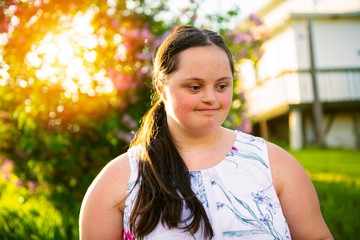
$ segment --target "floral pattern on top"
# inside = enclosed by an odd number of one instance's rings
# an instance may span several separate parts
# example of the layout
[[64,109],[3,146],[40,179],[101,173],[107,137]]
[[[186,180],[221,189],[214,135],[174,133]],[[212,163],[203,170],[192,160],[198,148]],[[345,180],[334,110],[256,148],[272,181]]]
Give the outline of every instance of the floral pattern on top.
[[[291,239],[290,232],[273,185],[265,140],[237,131],[236,132],[237,136],[234,144],[227,155],[221,163],[211,168],[199,171],[188,171],[192,189],[196,196],[203,205],[211,223],[214,224],[214,239],[236,239],[240,238],[253,239],[269,239],[284,240]],[[128,187],[128,195],[125,203],[124,218],[124,226],[123,239],[130,240],[136,239],[129,229],[129,220],[131,211],[139,189],[134,183],[137,178],[136,159],[134,154],[129,155],[132,171]],[[145,237],[146,240],[161,239],[203,239],[202,231],[192,234],[183,231],[183,229],[168,229],[160,223],[154,230],[154,231]],[[188,209],[184,205],[184,214],[187,214]]]
[[250,142],[248,143],[251,143],[256,142],[261,144],[265,144],[266,142],[263,138],[257,137],[247,134],[243,134],[243,136],[241,136]]
[[135,240],[135,238],[131,232],[129,230],[127,231],[124,230],[123,233],[123,240]]
[[[229,209],[236,217],[236,219],[246,226],[251,228],[249,229],[243,229],[227,231],[223,232],[223,236],[233,237],[237,237],[246,236],[257,234],[265,234],[270,235],[276,240],[284,239],[281,234],[277,232],[274,226],[274,216],[276,213],[276,208],[280,208],[280,203],[276,202],[273,202],[271,198],[266,195],[266,192],[274,185],[272,184],[263,190],[256,192],[257,193],[252,192],[253,200],[255,203],[257,209],[253,209],[245,202],[241,200],[237,197],[230,191],[226,192],[221,185],[219,185],[216,181],[212,181],[211,184],[218,187],[224,195],[227,200],[226,202],[217,202],[217,209],[220,210],[223,208]],[[247,213],[245,216],[243,209]]]
[[199,200],[205,207],[209,207],[208,202],[208,201],[202,176],[201,171],[193,171],[189,172],[191,183],[192,189],[195,194]]
[[[238,148],[234,147],[232,147],[231,151],[227,154],[227,158],[224,159],[227,161],[228,161],[234,162],[228,159],[228,157],[232,157],[237,156],[241,158],[246,159],[254,160],[259,162],[264,166],[267,168],[269,168],[267,164],[257,153],[246,150],[238,150]],[[236,163],[236,167],[238,167],[237,165]]]
[[[132,193],[130,192],[136,189],[133,189],[135,185],[135,180],[128,182],[127,190],[127,194],[128,194],[126,201],[126,205],[128,203],[130,203],[131,206],[135,200],[136,195],[129,194]],[[131,212],[131,208],[129,207],[125,207],[124,212],[123,220],[124,226],[124,235],[126,229],[129,234],[131,232],[127,229],[127,224],[124,223],[129,223],[130,216]],[[124,239],[126,239],[125,237]]]

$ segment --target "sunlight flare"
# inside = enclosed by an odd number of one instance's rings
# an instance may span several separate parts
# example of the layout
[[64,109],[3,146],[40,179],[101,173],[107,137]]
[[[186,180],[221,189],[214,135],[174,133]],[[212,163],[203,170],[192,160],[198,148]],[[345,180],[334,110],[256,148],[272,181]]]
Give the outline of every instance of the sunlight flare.
[[[104,69],[96,70],[93,64],[97,61],[98,54],[95,49],[98,45],[102,46],[101,40],[101,36],[98,37],[94,32],[94,28],[91,26],[91,22],[96,12],[96,7],[90,7],[85,13],[79,12],[72,18],[66,15],[62,19],[64,27],[58,33],[48,32],[40,42],[36,45],[32,46],[31,51],[26,54],[26,64],[30,67],[35,68],[35,76],[40,80],[49,84],[60,84],[65,91],[65,96],[76,101],[79,93],[86,94],[93,97],[97,94],[109,94],[115,91],[111,79],[106,76],[107,71]],[[127,49],[123,46],[118,49],[119,58],[123,59]],[[113,41],[120,43],[122,38],[118,33]],[[65,27],[70,25],[70,29]]]

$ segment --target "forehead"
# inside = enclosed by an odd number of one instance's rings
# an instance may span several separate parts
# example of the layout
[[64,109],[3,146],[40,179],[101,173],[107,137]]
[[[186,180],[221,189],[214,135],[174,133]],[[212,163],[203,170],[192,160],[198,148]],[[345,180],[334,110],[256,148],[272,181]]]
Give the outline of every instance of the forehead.
[[[228,58],[227,54],[226,54],[225,50],[215,45],[211,44],[212,45],[200,46],[192,47],[185,50],[179,53],[178,57],[181,58],[190,58],[195,60],[203,58],[206,59],[208,55],[209,56],[213,56],[215,55],[219,57],[220,56],[227,58]],[[193,58],[196,57],[196,59]]]
[[177,70],[173,73],[180,72],[186,72],[195,74],[208,73],[212,73],[223,74],[232,76],[230,61],[228,56],[226,52],[221,48],[215,45],[205,46],[193,47],[185,50],[180,53],[177,57]]

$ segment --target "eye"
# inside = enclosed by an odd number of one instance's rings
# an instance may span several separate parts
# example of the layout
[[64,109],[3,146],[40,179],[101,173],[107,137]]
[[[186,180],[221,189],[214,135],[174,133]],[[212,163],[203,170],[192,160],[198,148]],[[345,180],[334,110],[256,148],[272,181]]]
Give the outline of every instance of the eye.
[[198,85],[189,85],[188,88],[189,90],[195,92],[195,91],[199,91],[200,90],[200,86]]
[[228,86],[228,84],[224,83],[219,84],[217,87],[219,90],[225,90]]

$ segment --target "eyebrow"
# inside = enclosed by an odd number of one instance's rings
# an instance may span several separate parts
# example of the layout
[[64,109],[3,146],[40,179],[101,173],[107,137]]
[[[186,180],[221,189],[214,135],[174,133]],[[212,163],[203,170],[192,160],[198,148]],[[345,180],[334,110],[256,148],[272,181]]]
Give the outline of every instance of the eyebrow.
[[[193,80],[201,82],[204,82],[205,80],[201,78],[195,77],[189,77],[187,78],[182,79],[185,80]],[[226,76],[224,77],[222,77],[216,80],[216,82],[226,80],[231,80],[234,78]]]

